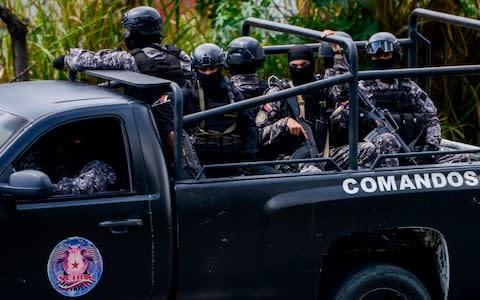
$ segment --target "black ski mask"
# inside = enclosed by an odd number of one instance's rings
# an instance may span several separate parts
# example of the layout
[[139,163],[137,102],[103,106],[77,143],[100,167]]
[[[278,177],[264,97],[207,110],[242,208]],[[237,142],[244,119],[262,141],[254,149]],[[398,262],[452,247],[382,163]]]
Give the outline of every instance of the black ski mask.
[[373,69],[376,70],[382,70],[389,69],[395,66],[397,62],[397,60],[394,56],[392,59],[385,60],[379,59],[375,60],[371,60],[371,64]]
[[223,78],[223,73],[222,75],[221,69],[220,69],[215,72],[208,75],[197,71],[197,77],[199,81],[200,86],[205,89],[209,90],[210,89],[214,89],[219,88],[219,86]]
[[125,29],[123,32],[123,38],[125,43],[128,50],[133,50],[139,48],[143,48],[148,46],[154,43],[160,43],[161,41],[161,36],[159,35],[142,35],[137,33],[137,34],[132,33],[129,29]]
[[[289,71],[294,85],[298,85],[310,82],[313,80],[314,70],[314,64],[313,53],[310,47],[303,45],[297,45],[290,48],[288,52]],[[309,61],[309,64],[306,66],[301,68],[297,68],[290,66],[290,62],[294,60],[298,60],[299,59],[303,59]]]

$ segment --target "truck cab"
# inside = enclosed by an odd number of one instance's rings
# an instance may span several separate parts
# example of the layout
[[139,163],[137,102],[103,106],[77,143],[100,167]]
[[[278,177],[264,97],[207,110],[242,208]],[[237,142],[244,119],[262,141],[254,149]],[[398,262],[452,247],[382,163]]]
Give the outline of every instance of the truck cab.
[[[7,295],[17,298],[29,298],[38,296],[43,299],[86,296],[93,288],[96,296],[101,299],[116,298],[149,298],[155,267],[163,266],[156,276],[158,288],[167,294],[172,266],[172,217],[168,182],[160,145],[156,139],[156,129],[147,117],[151,114],[149,107],[113,91],[86,84],[57,81],[36,81],[1,85],[2,105],[1,185],[2,195],[0,220],[3,242],[2,253],[6,258],[4,271],[0,277],[0,284]],[[65,177],[75,177],[86,162],[97,159],[108,163],[115,171],[118,180],[105,191],[91,194],[51,195],[51,184]],[[146,169],[154,165],[158,168],[156,176],[145,173]],[[163,250],[155,255],[156,264],[152,264],[154,251],[158,246],[161,242]],[[151,231],[154,215],[156,219],[155,234]]]

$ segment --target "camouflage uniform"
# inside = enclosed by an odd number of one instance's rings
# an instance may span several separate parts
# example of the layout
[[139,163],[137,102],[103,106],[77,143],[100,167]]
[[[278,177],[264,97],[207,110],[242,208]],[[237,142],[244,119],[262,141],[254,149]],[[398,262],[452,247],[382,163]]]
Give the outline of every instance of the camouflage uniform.
[[[129,51],[106,49],[95,52],[88,50],[73,47],[65,57],[65,64],[70,70],[77,71],[81,71],[89,69],[98,69],[125,70],[142,73],[174,81],[181,86],[185,100],[190,100],[194,77],[191,65],[191,59],[184,51],[169,45],[168,46],[157,43],[152,43],[150,47],[146,47]],[[173,130],[173,103],[170,101],[163,101],[158,93],[157,89],[139,90],[132,88],[127,88],[126,93],[146,102],[152,104],[159,100],[164,104],[153,109],[160,133],[164,142],[168,133]],[[178,69],[172,66],[177,63]]]
[[[135,58],[130,52],[119,49],[104,49],[97,52],[78,48],[71,48],[69,52],[65,57],[65,64],[70,70],[77,71],[81,71],[89,69],[127,70],[137,72],[141,72],[135,60]],[[182,70],[186,73],[191,73],[191,59],[184,51],[180,51],[179,54],[180,63]],[[152,57],[160,62],[165,58],[166,53],[162,52],[150,47],[146,47],[145,50],[147,56]],[[158,44],[158,46],[165,48],[165,46]]]
[[[413,151],[422,151],[427,144],[435,148],[439,148],[441,137],[441,130],[439,118],[437,116],[437,109],[432,101],[428,96],[416,83],[409,79],[396,79],[386,82],[377,79],[373,80],[359,81],[359,87],[364,93],[372,104],[376,105],[375,93],[379,91],[397,91],[401,88],[406,91],[407,98],[413,102],[414,113],[419,115],[423,121],[423,128],[424,136],[422,140],[418,139],[411,141]],[[337,108],[332,117],[332,124],[334,128],[340,129],[344,129],[348,128],[348,83],[334,86],[329,89],[329,97],[336,100]],[[377,154],[396,153],[400,152],[401,146],[391,134],[382,134],[375,137],[372,141],[377,148]],[[341,74],[348,71],[348,63],[343,56],[341,60],[336,58],[333,68],[327,70],[324,77],[330,77]],[[369,122],[365,116],[360,109],[359,127],[360,137],[364,137],[365,133],[373,129],[371,122]],[[443,160],[443,162],[449,161],[462,161],[469,160],[464,156],[454,156]],[[384,161],[383,165],[388,166],[393,166],[398,165],[398,159],[388,159]],[[407,138],[401,135],[403,139]]]
[[[299,137],[290,135],[287,125],[288,118],[296,119],[286,101],[275,101],[263,105],[258,112],[256,118],[256,125],[259,135],[259,144],[265,148],[264,152],[268,153],[272,156],[268,159],[274,159],[279,155],[289,155],[301,146],[303,137]],[[273,86],[267,90],[266,95],[275,93],[281,90],[281,88],[277,86]]]
[[108,187],[116,182],[117,176],[112,167],[98,160],[95,160],[88,163],[83,167],[78,176],[73,178],[63,177],[57,183],[52,185],[54,194],[89,194],[97,192],[103,192],[108,190]]
[[[191,59],[185,52],[171,45],[165,45],[158,43],[152,43],[149,47],[137,48],[129,51],[106,49],[95,52],[88,50],[76,48],[72,48],[65,57],[64,62],[69,69],[75,71],[80,71],[88,69],[98,69],[125,70],[142,73],[159,77],[176,82],[181,87],[185,105],[194,101],[195,96],[194,87],[195,76],[192,70]],[[145,102],[152,105],[152,110],[163,145],[169,145],[168,136],[173,130],[173,102],[170,95],[159,95],[157,88],[149,89],[139,89],[129,87],[125,89],[125,93]],[[172,158],[170,154],[169,148],[166,153],[168,158]],[[191,155],[196,161],[196,155],[192,154]]]
[[[267,149],[272,155],[286,154],[290,154],[300,147],[303,137],[298,137],[290,135],[287,125],[288,118],[295,118],[290,110],[286,101],[275,101],[262,106],[257,114],[256,123],[259,133],[259,143]],[[360,167],[369,167],[377,156],[374,145],[370,143],[359,143],[358,158]],[[348,168],[349,156],[349,149],[348,144],[340,147],[330,147],[330,155],[339,167],[344,169]],[[268,90],[266,94],[271,94],[279,91],[280,87],[274,86]],[[305,106],[305,115],[313,115],[307,111],[309,106]],[[312,123],[316,120],[306,120]],[[323,96],[316,96],[320,98]]]
[[250,74],[241,74],[233,75],[231,78],[234,87],[240,91],[244,95],[245,99],[256,97],[264,94],[264,93],[268,87],[267,81],[261,79],[254,73]]

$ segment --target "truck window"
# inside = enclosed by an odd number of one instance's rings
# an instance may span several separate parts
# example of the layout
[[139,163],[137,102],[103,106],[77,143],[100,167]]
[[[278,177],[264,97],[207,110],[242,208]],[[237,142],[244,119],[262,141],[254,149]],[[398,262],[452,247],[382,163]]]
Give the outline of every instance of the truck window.
[[19,117],[8,113],[3,111],[0,111],[0,147],[3,146],[6,141],[12,136],[23,126],[28,122],[24,119]]
[[51,129],[40,137],[17,161],[14,165],[15,170],[33,169],[42,171],[48,175],[54,185],[54,194],[58,195],[69,194],[87,194],[99,192],[118,191],[131,191],[130,176],[127,160],[127,155],[121,123],[116,117],[103,117],[101,118],[85,119],[73,122]]

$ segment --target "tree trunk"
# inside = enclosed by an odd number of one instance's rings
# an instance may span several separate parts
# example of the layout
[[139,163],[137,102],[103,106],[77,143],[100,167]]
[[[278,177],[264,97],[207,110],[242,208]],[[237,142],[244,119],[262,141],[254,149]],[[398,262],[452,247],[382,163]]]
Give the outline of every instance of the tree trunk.
[[23,22],[9,10],[0,5],[0,19],[6,24],[11,37],[12,43],[12,49],[14,65],[15,77],[16,81],[25,81],[29,80],[28,67],[28,58],[26,38],[27,34],[27,24]]

